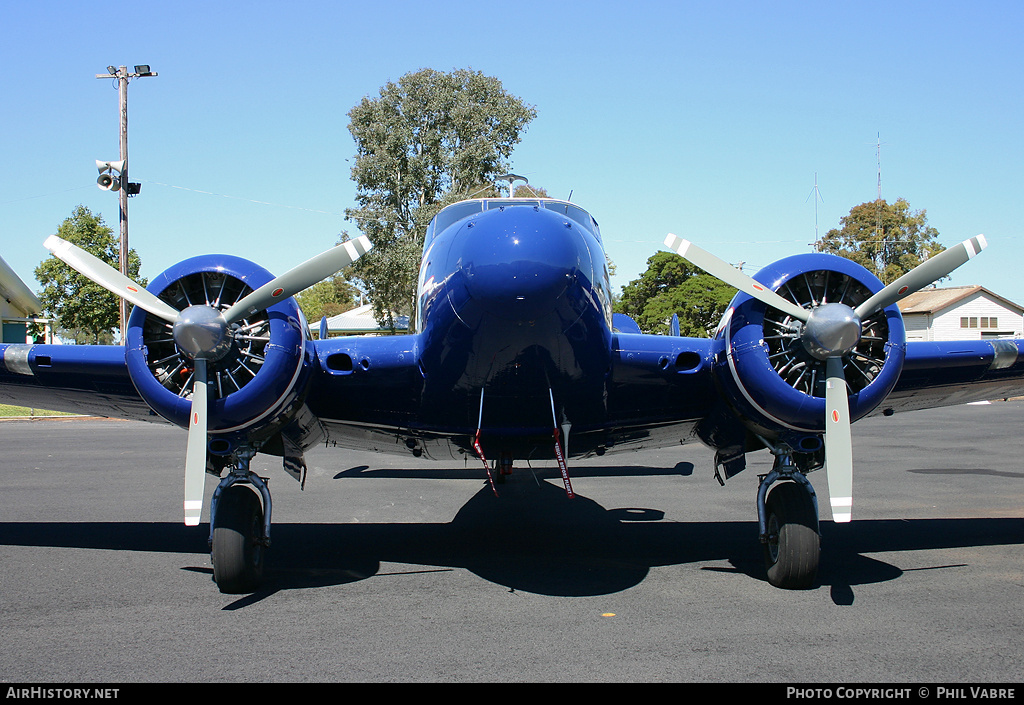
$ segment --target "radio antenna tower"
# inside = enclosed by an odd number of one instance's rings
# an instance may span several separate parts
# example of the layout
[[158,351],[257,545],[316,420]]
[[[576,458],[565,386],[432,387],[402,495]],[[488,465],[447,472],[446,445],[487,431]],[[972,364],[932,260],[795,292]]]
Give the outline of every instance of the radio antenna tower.
[[876,222],[876,236],[878,239],[880,248],[884,247],[882,227],[881,223],[882,207],[881,174],[881,167],[880,154],[881,148],[880,133],[876,133],[876,152],[877,174]]
[[880,151],[881,146],[880,139],[880,133],[876,133],[876,152],[877,174],[877,200],[881,201],[882,196],[881,189],[881,174]]
[[814,186],[812,191],[805,200],[805,203],[813,196],[815,200],[815,237],[813,245],[815,251],[820,251],[820,246],[818,226],[818,202],[823,202],[818,185],[817,178],[817,174],[815,171]]

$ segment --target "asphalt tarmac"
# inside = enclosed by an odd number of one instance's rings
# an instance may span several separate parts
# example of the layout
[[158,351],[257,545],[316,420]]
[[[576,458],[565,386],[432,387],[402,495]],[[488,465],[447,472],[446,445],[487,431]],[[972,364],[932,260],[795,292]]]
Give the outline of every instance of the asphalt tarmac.
[[[539,682],[1016,683],[1024,671],[1024,533],[1023,402],[1009,401],[867,419],[854,425],[855,478],[853,524],[832,524],[823,471],[811,474],[823,510],[823,550],[818,586],[806,591],[775,590],[764,579],[754,506],[757,476],[770,468],[770,455],[754,454],[747,470],[721,488],[712,476],[712,454],[700,445],[612,456],[570,464],[576,498],[568,500],[555,467],[519,468],[494,498],[479,462],[443,463],[319,448],[306,455],[311,470],[304,491],[270,458],[259,456],[253,466],[272,480],[274,525],[264,590],[234,597],[217,591],[207,551],[208,524],[185,528],[181,516],[185,432],[168,426],[105,420],[6,421],[0,424],[0,681],[20,683],[257,682]],[[216,480],[207,478],[207,506]]]

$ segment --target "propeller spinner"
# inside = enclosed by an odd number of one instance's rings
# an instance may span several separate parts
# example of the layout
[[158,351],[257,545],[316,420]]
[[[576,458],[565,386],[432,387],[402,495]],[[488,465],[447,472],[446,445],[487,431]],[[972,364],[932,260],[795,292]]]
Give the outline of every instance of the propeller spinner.
[[852,473],[853,469],[851,427],[848,392],[844,369],[844,358],[857,344],[861,337],[863,322],[874,314],[947,275],[982,251],[988,245],[983,235],[971,238],[934,256],[876,293],[855,308],[839,303],[825,303],[806,309],[784,298],[714,255],[670,233],[666,238],[665,245],[699,268],[741,291],[799,321],[799,339],[811,356],[826,362],[825,425],[824,439],[826,470],[834,522],[849,522],[852,515]]
[[44,242],[44,246],[60,259],[89,279],[151,314],[172,324],[175,345],[194,361],[193,384],[186,453],[184,495],[185,525],[198,525],[202,509],[206,463],[209,410],[207,380],[207,363],[220,359],[230,351],[238,321],[298,293],[346,267],[372,248],[370,241],[364,236],[332,248],[310,259],[252,292],[225,311],[206,305],[189,306],[180,312],[106,263],[73,244],[53,235]]

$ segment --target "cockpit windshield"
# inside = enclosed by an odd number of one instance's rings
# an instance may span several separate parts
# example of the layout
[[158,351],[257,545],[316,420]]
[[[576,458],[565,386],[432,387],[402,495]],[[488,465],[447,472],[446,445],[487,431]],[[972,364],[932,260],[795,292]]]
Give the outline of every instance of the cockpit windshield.
[[569,202],[553,199],[510,198],[491,198],[462,201],[448,206],[438,213],[428,226],[425,242],[429,243],[436,235],[462,219],[472,216],[487,210],[508,207],[531,207],[547,209],[566,216],[586,229],[600,241],[600,234],[597,222],[588,212],[576,205]]

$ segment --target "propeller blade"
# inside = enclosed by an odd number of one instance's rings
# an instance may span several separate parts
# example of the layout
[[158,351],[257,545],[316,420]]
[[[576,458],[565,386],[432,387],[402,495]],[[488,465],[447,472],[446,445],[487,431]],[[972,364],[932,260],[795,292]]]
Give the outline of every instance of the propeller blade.
[[850,522],[852,514],[852,478],[853,468],[851,426],[847,391],[842,358],[834,356],[827,359],[826,406],[825,437],[824,435],[826,473],[833,518],[836,523]]
[[232,323],[296,294],[343,269],[371,249],[372,245],[367,237],[362,236],[354,240],[347,241],[310,259],[252,292],[225,311],[224,316],[228,323]]
[[979,235],[950,248],[927,260],[885,287],[857,307],[855,311],[862,320],[879,310],[887,307],[947,275],[982,251],[988,245],[984,235]]
[[150,313],[171,323],[177,320],[179,312],[169,305],[106,263],[77,246],[52,234],[43,244],[52,254],[95,283]]
[[195,526],[199,524],[203,505],[207,449],[207,437],[208,395],[206,359],[196,357],[195,362],[192,398],[185,464],[184,507],[184,521],[186,526]]
[[805,323],[810,312],[780,296],[718,257],[675,235],[670,234],[666,237],[665,245],[679,254],[694,265],[711,275],[768,305],[781,311]]

